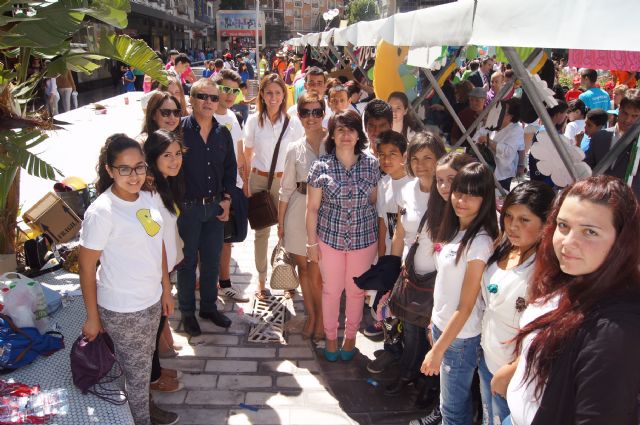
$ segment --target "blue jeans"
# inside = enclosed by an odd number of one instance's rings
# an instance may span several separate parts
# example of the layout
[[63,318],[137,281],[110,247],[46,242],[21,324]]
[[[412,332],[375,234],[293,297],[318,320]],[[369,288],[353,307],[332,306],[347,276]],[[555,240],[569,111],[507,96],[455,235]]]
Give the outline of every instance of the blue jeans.
[[493,395],[491,391],[491,379],[493,378],[493,374],[489,370],[481,350],[479,362],[480,392],[481,390],[483,413],[483,425],[501,425],[505,418],[510,415],[510,411],[506,399],[499,395]]
[[[464,339],[456,338],[445,352],[440,369],[440,407],[442,415],[442,425],[472,425],[473,408],[471,390],[474,375],[478,362],[480,347],[480,334],[478,336]],[[440,338],[442,331],[433,324],[433,334],[434,342]]]
[[178,299],[179,307],[183,315],[195,315],[195,298],[196,268],[199,259],[200,271],[200,312],[212,312],[218,310],[216,306],[220,256],[223,245],[224,229],[224,223],[215,218],[221,212],[218,202],[206,205],[190,204],[182,205],[178,222],[179,233],[184,243],[184,261],[178,269]]

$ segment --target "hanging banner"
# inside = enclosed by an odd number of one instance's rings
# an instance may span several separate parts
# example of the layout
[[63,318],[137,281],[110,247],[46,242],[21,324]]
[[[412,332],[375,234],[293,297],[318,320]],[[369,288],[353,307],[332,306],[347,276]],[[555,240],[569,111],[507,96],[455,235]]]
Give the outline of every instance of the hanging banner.
[[586,68],[610,70],[640,71],[640,52],[619,51],[599,50],[585,50],[569,49],[568,66],[579,68]]

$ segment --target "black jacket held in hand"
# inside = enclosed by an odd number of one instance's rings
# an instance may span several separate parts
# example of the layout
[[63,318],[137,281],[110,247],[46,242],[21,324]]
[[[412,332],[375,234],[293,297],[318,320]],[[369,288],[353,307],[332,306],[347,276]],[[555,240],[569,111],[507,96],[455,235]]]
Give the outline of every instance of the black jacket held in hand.
[[604,300],[589,314],[573,341],[569,342],[552,367],[539,409],[531,425],[638,425],[638,404],[637,397],[640,392],[640,297],[636,294]]

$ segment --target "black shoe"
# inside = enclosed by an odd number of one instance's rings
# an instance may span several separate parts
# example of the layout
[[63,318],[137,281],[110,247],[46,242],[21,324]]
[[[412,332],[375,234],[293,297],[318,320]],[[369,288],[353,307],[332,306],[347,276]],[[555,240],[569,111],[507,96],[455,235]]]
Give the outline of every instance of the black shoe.
[[436,407],[430,414],[422,418],[415,419],[410,422],[409,421],[409,425],[437,425],[441,424],[442,416],[440,412],[439,407]]
[[381,373],[388,367],[392,364],[398,361],[393,354],[388,351],[384,351],[381,355],[374,360],[368,363],[366,367],[367,371],[371,373]]
[[191,336],[197,336],[201,335],[201,330],[197,320],[194,315],[187,315],[182,318],[183,329],[186,333]]
[[150,399],[150,417],[152,425],[172,425],[176,424],[179,420],[179,415],[173,412],[162,409],[155,404],[153,400]]
[[232,322],[228,317],[216,310],[211,312],[199,312],[199,317],[211,320],[214,324],[220,327],[227,328],[231,326]]
[[407,386],[413,382],[413,379],[399,378],[396,382],[386,387],[385,392],[384,390],[384,395],[389,396],[396,396],[400,394],[405,388]]

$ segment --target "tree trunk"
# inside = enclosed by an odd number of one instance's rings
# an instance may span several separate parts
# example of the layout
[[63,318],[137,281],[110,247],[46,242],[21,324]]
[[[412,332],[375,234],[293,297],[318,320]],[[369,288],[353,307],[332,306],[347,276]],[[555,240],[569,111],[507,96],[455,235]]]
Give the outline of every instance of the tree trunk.
[[8,194],[7,203],[7,208],[3,210],[0,210],[0,230],[2,233],[2,237],[0,237],[0,254],[15,254],[16,248],[16,222],[19,208],[20,190],[20,170],[18,170]]

